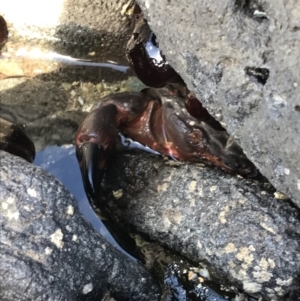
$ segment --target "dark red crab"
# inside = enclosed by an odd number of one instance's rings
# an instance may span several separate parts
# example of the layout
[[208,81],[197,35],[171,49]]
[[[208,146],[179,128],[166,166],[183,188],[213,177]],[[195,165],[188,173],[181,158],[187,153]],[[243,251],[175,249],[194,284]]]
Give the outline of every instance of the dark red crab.
[[201,162],[207,165],[217,166],[228,172],[249,176],[256,176],[256,168],[247,158],[239,146],[220,124],[208,112],[187,88],[180,77],[167,62],[157,46],[155,37],[138,10],[135,15],[136,21],[134,32],[127,46],[126,54],[131,66],[139,78],[147,85],[154,87],[146,89],[140,92],[128,92],[111,95],[100,100],[80,126],[76,135],[76,152],[82,174],[84,185],[89,198],[94,200],[98,199],[100,184],[110,152],[115,146],[119,132],[138,142],[149,147],[163,155],[168,156],[176,160],[192,162]]
[[[201,105],[198,100],[187,96],[185,101],[170,87],[158,89],[146,89],[140,92],[129,92],[114,94],[104,98],[95,106],[92,112],[88,115],[79,128],[76,137],[76,150],[86,190],[89,196],[93,198],[99,194],[100,181],[105,170],[105,166],[111,151],[115,146],[119,132],[144,145],[148,146],[159,153],[180,161],[199,162],[220,167],[225,171],[249,176],[254,175],[256,170],[254,166],[247,158],[242,150],[234,140],[222,127],[217,121],[213,119]],[[188,112],[193,109],[193,116]]]

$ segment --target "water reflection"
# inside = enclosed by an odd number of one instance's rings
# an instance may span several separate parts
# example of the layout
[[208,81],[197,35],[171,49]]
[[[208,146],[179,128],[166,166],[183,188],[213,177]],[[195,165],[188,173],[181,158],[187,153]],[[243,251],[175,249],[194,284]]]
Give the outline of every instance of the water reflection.
[[112,61],[108,62],[94,62],[90,60],[85,60],[74,58],[70,56],[64,55],[54,52],[50,51],[46,52],[42,52],[39,48],[36,48],[29,50],[23,47],[18,49],[15,53],[3,53],[0,55],[0,59],[16,59],[20,58],[30,60],[34,60],[49,61],[61,63],[69,65],[84,66],[88,67],[109,68],[121,72],[126,73],[130,68],[127,66],[120,65]]
[[123,251],[118,245],[93,210],[90,205],[85,194],[84,188],[82,183],[80,170],[78,164],[75,153],[75,146],[71,145],[59,146],[50,146],[37,153],[34,164],[41,167],[61,181],[68,190],[74,195],[78,202],[79,210],[92,225],[96,231],[119,249]]

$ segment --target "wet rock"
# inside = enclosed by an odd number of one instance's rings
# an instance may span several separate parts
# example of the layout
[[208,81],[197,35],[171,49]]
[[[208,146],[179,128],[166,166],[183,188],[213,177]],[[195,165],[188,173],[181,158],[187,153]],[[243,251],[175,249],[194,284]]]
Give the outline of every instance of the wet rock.
[[[131,22],[128,14],[131,7],[131,1],[126,0],[118,1],[107,1],[103,2],[98,0],[92,2],[79,0],[73,1],[69,0],[45,1],[42,4],[35,1],[30,1],[19,3],[17,9],[14,3],[8,0],[1,1],[1,12],[5,18],[8,24],[10,32],[10,48],[16,50],[24,47],[28,49],[37,48],[43,50],[54,51],[76,57],[93,58],[97,60],[101,60],[112,59],[121,62],[125,62],[125,54],[120,46],[125,45],[130,35]],[[22,10],[23,14],[18,13]]]
[[75,133],[78,127],[85,115],[85,113],[79,110],[77,111],[58,112],[53,116],[48,116],[40,119],[33,122],[28,123],[25,129],[35,143],[37,149],[41,150],[50,145],[57,145],[70,144],[74,143]]
[[289,195],[300,208],[300,125],[299,121],[300,101],[300,62],[299,58],[300,38],[300,4],[296,1],[273,2],[268,0],[260,1],[222,1],[197,2],[190,0],[178,3],[167,0],[137,0],[141,7],[152,29],[156,35],[161,49],[171,65],[183,78],[190,89],[195,92],[198,98],[214,117],[219,120],[240,144],[248,156],[276,188]]
[[0,149],[22,158],[31,163],[34,161],[35,155],[35,147],[32,141],[26,135],[21,128],[1,118],[0,119]]
[[120,252],[95,232],[79,213],[75,200],[63,186],[54,178],[39,168],[32,165],[21,159],[1,151],[0,157],[1,163],[1,184],[0,188],[1,198],[1,237],[0,246],[1,250],[0,271],[0,279],[1,285],[0,300],[101,300],[105,297],[115,300],[158,300],[158,287],[149,274],[143,267]]
[[300,289],[300,210],[267,184],[262,184],[224,173],[220,170],[186,164],[176,164],[172,161],[165,161],[160,158],[151,157],[144,154],[134,156],[126,154],[113,157],[109,166],[103,189],[102,205],[107,203],[108,211],[120,225],[134,227],[137,232],[145,234],[153,240],[158,241],[196,262],[203,262],[215,271],[215,279],[222,283],[227,278],[230,282],[256,297],[262,297],[266,300],[274,300],[295,301]]
[[33,141],[37,150],[40,150],[51,144],[55,144],[59,145],[69,143],[73,143],[74,139],[74,134],[85,114],[81,109],[70,108],[69,94],[62,87],[51,81],[45,82],[37,79],[13,78],[9,78],[0,81],[0,99],[1,117],[23,127],[24,130]]
[[68,102],[67,95],[63,89],[55,84],[55,82],[44,82],[36,79],[16,78],[8,78],[0,81],[0,95],[1,117],[12,122],[13,123],[21,125],[27,124],[48,116],[54,115],[58,111],[62,111],[66,109]]

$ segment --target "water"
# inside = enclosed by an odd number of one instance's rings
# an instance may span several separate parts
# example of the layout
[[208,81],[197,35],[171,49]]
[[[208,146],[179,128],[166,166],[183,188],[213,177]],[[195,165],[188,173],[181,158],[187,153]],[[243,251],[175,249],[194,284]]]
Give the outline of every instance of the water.
[[118,245],[114,239],[110,234],[92,208],[87,199],[83,185],[80,171],[75,153],[75,146],[71,145],[67,145],[63,146],[50,146],[39,152],[37,152],[34,164],[41,167],[62,182],[64,185],[77,200],[79,209],[82,214],[85,218],[94,228],[97,232],[120,250],[124,252]]

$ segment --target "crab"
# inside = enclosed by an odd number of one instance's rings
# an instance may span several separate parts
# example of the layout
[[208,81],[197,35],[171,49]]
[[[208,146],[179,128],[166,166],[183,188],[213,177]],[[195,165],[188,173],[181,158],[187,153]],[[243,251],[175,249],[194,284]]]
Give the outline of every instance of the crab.
[[213,118],[201,104],[194,94],[189,91],[181,78],[168,63],[158,47],[155,35],[151,31],[138,6],[134,10],[135,26],[132,36],[127,45],[126,54],[130,65],[140,80],[148,87],[140,92],[125,92],[107,96],[94,105],[91,112],[80,125],[75,138],[77,159],[79,163],[86,192],[90,200],[98,200],[100,193],[100,184],[105,172],[106,164],[118,138],[118,132],[152,149],[160,154],[179,161],[198,162],[219,167],[225,171],[251,177],[256,176],[257,172],[255,166],[251,163],[235,140],[226,131],[218,121]]
[[256,168],[247,158],[237,143],[216,120],[211,117],[196,98],[187,96],[185,100],[169,86],[161,89],[145,89],[139,93],[135,92],[125,92],[111,95],[101,99],[79,127],[76,137],[76,154],[79,162],[86,191],[90,198],[94,199],[99,197],[100,183],[104,173],[107,160],[117,141],[119,132],[135,141],[147,146],[161,154],[176,160],[217,166],[227,172],[250,176],[256,176]]

